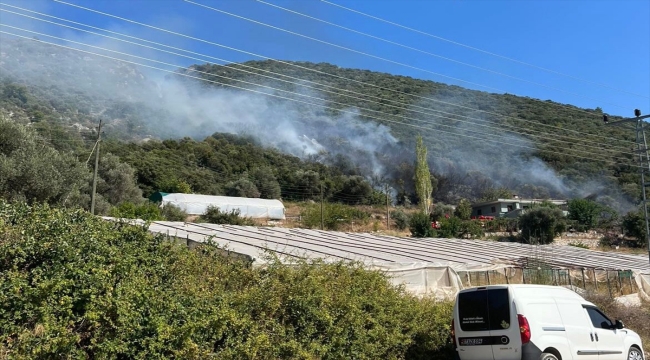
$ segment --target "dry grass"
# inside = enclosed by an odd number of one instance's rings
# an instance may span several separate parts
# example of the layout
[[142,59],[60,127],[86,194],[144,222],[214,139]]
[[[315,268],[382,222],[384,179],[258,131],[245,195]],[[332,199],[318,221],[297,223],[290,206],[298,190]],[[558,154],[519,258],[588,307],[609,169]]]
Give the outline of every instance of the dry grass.
[[[410,232],[408,229],[402,230],[398,230],[393,221],[389,221],[390,229],[387,229],[386,218],[386,206],[356,206],[357,209],[371,213],[371,219],[365,223],[354,222],[350,224],[342,225],[340,231],[347,232],[354,232],[375,233],[383,235],[387,235],[401,237],[410,237]],[[285,212],[287,219],[280,226],[289,228],[302,227],[300,220],[300,215],[309,204],[305,202],[284,202]],[[407,213],[411,213],[417,211],[416,209],[407,209],[399,208]],[[398,209],[395,207],[389,207],[390,213]]]

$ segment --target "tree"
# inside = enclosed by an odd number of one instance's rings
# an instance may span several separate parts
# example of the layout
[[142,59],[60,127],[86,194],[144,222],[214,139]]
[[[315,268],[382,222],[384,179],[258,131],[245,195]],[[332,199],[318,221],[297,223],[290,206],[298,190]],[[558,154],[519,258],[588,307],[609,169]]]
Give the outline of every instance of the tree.
[[427,154],[427,149],[423,142],[421,135],[418,135],[416,139],[416,155],[415,178],[416,193],[417,193],[422,210],[425,214],[429,214],[431,202],[432,186],[431,176],[428,165]]
[[635,238],[640,244],[646,244],[647,239],[646,232],[645,218],[643,213],[640,211],[630,211],[623,217],[621,226],[625,235],[629,237]]
[[84,183],[90,179],[90,171],[71,154],[60,152],[48,145],[31,130],[18,124],[0,119],[0,196],[8,199],[19,200],[25,200],[30,203],[45,202],[52,204],[62,204],[70,194],[80,191]]
[[227,196],[239,197],[258,198],[260,197],[260,193],[254,183],[244,177],[236,181],[228,183],[225,187],[225,192]]
[[455,216],[462,220],[468,220],[471,218],[472,208],[471,203],[466,199],[461,199],[454,212]]
[[565,230],[566,226],[564,216],[560,209],[543,206],[540,206],[530,209],[519,217],[519,221],[523,239],[527,242],[534,242],[530,239],[539,239],[540,244],[548,244],[553,242],[556,235]]
[[418,238],[427,237],[431,237],[435,236],[436,232],[432,227],[430,218],[428,214],[423,212],[417,212],[411,216],[409,225],[412,236]]
[[442,203],[438,203],[434,205],[432,211],[430,215],[432,221],[438,221],[444,218],[447,218],[453,215],[454,211],[453,207],[449,205],[446,205]]
[[601,211],[601,206],[594,201],[587,199],[573,199],[568,202],[568,212],[569,210],[568,219],[576,221],[580,225],[586,229],[593,229],[598,223]]
[[269,167],[259,167],[250,172],[250,177],[252,181],[260,192],[260,198],[267,199],[279,199],[281,196],[281,189],[279,184],[271,168]]
[[125,202],[130,202],[136,204],[143,202],[142,192],[137,185],[135,178],[135,171],[130,165],[121,162],[117,156],[108,153],[102,156],[98,172],[97,192],[103,196],[110,204],[115,205]]

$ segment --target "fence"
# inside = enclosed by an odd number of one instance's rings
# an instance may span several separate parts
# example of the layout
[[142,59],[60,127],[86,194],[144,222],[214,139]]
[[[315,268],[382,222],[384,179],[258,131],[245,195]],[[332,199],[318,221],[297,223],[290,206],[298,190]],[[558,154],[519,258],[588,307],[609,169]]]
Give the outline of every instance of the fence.
[[[627,270],[612,270],[588,268],[576,269],[544,268],[540,267],[517,268],[513,267],[489,271],[470,271],[458,272],[464,287],[481,286],[499,284],[532,284],[566,286],[588,290],[602,291],[606,289],[611,297],[615,297],[640,292],[640,286],[636,280],[634,272]],[[650,294],[650,285],[646,290],[642,285],[643,295]],[[643,283],[647,286],[648,282],[645,278]]]

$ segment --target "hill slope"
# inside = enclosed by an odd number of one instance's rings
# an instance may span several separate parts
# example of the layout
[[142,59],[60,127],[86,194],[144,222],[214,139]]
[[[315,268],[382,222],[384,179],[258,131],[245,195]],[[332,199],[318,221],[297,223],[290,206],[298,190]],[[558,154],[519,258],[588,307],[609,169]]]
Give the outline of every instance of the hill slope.
[[[52,123],[57,125],[53,140],[61,139],[60,131],[71,134],[85,133],[101,117],[107,121],[106,135],[120,141],[190,136],[201,140],[216,132],[244,135],[253,138],[260,144],[300,158],[334,166],[345,174],[360,174],[378,184],[387,182],[400,193],[398,200],[413,199],[413,146],[415,134],[422,133],[429,149],[431,167],[437,180],[436,200],[455,203],[462,197],[473,199],[491,196],[497,188],[506,188],[523,196],[538,197],[568,197],[593,195],[620,208],[629,207],[639,196],[638,178],[630,155],[624,154],[632,143],[632,134],[621,129],[603,129],[600,109],[582,109],[567,105],[510,95],[491,94],[433,82],[355,69],[343,69],[330,64],[284,63],[274,61],[252,62],[227,66],[197,65],[180,71],[178,76],[140,72],[133,66],[46,45],[36,41],[4,41],[0,47],[1,84],[0,111],[15,121],[36,124],[52,134]],[[235,85],[255,92],[237,90],[224,85]],[[272,80],[283,75],[284,81]],[[201,83],[196,76],[209,80]]]

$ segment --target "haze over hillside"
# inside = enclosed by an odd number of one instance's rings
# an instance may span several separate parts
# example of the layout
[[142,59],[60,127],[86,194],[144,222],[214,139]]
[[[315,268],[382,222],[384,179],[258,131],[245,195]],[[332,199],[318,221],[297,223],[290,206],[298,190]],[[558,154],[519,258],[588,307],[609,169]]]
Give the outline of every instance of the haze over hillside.
[[[629,210],[639,195],[638,180],[631,156],[621,152],[630,150],[621,143],[632,143],[631,134],[620,129],[602,128],[600,109],[580,109],[573,106],[515,96],[474,91],[434,82],[323,64],[266,61],[222,66],[205,64],[193,66],[174,75],[27,40],[11,40],[4,38],[0,47],[0,75],[4,89],[3,98],[17,100],[3,103],[0,110],[9,118],[25,123],[44,120],[82,128],[94,127],[100,117],[107,121],[106,136],[124,140],[191,137],[200,140],[216,132],[237,134],[252,137],[262,145],[302,158],[351,169],[378,184],[388,181],[396,191],[413,188],[413,152],[415,135],[422,134],[429,149],[430,166],[437,180],[436,200],[455,203],[462,197],[476,200],[492,189],[506,188],[526,197],[560,197],[593,196],[620,210]],[[14,85],[25,85],[32,97],[29,103],[23,100]],[[226,85],[253,90],[249,92]]]

